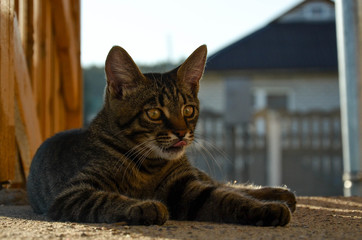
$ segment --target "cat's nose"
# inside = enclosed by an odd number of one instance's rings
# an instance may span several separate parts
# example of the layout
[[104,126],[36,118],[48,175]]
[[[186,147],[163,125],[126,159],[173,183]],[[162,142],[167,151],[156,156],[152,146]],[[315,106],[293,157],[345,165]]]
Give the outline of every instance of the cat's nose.
[[180,139],[184,138],[187,132],[187,130],[176,130],[172,132]]

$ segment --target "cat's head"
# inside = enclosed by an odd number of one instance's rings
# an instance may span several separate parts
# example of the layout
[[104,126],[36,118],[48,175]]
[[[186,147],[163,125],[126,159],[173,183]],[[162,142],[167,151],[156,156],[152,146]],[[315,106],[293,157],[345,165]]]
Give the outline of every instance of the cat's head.
[[123,141],[127,141],[128,146],[134,148],[132,154],[137,157],[160,158],[171,160],[180,158],[184,153],[186,147],[190,145],[194,138],[194,133],[199,113],[199,102],[197,97],[199,86],[199,81],[203,74],[206,60],[207,50],[206,46],[202,45],[191,54],[178,68],[166,73],[154,73],[142,74],[137,66],[129,55],[123,48],[116,46],[111,49],[107,57],[105,68],[107,78],[106,101],[106,106],[114,126],[113,133],[122,137]]

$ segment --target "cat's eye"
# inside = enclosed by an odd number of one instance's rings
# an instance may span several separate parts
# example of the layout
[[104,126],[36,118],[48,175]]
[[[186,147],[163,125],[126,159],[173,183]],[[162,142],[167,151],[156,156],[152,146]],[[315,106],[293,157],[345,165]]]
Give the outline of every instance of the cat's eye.
[[184,117],[188,117],[189,118],[193,116],[194,114],[194,107],[192,106],[186,106],[185,108],[184,106],[183,113]]
[[147,115],[150,119],[155,121],[160,120],[162,115],[161,110],[160,110],[156,108],[152,109],[150,109],[146,111]]

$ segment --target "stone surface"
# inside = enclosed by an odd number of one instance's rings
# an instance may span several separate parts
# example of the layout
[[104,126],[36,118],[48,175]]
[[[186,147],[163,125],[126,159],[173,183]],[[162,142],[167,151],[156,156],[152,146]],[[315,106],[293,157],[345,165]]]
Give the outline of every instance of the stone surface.
[[362,239],[362,197],[298,197],[298,203],[297,208],[290,223],[284,227],[263,227],[245,226],[229,224],[222,224],[203,222],[168,221],[162,226],[128,226],[124,223],[110,224],[85,224],[65,222],[65,223],[49,221],[46,217],[40,215],[36,215],[29,206],[18,206],[0,205],[0,239],[98,239],[202,239]]

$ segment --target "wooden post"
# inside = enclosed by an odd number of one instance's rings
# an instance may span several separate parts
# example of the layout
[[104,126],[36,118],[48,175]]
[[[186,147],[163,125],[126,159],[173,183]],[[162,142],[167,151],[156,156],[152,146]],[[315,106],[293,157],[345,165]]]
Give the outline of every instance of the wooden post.
[[242,150],[242,160],[244,164],[243,167],[244,167],[241,175],[242,181],[245,182],[250,181],[250,143],[249,124],[246,122],[245,121],[242,125],[242,143],[243,141]]
[[34,31],[33,18],[34,18],[33,5],[34,0],[20,0],[19,3],[19,13],[18,15],[19,25],[23,47],[26,57],[30,76],[32,76],[33,56],[33,50],[34,40],[33,35]]
[[56,132],[69,128],[80,127],[82,123],[82,76],[80,62],[80,1],[62,0],[57,1],[45,0],[0,0],[0,7],[0,140],[0,182],[5,182],[9,180],[14,180],[17,157],[21,157],[22,169],[27,176],[32,158],[43,139],[52,135]]
[[80,34],[75,32],[79,29],[80,18],[79,11],[77,15],[73,13],[79,8],[79,4],[66,0],[60,0],[58,1],[52,1],[52,13],[54,25],[55,40],[57,45],[61,74],[64,79],[62,82],[63,86],[63,96],[67,112],[66,117],[66,128],[75,128],[81,126],[82,122],[82,85],[80,61],[80,50],[79,46],[80,42]]
[[276,111],[268,111],[267,116],[267,185],[272,186],[277,186],[281,185],[282,175],[282,157],[281,150],[282,152],[281,139],[281,128],[280,117]]
[[44,119],[44,124],[43,139],[51,137],[54,133],[53,128],[54,130],[52,119],[54,115],[54,109],[52,105],[51,106],[54,95],[52,91],[52,86],[54,82],[52,78],[52,70],[53,72],[52,63],[52,59],[54,59],[54,56],[52,56],[52,43],[54,40],[52,32],[52,27],[51,4],[51,0],[46,0],[44,6],[44,15],[45,23],[44,21],[45,36],[44,47],[45,51],[44,56],[44,86],[43,90],[44,90],[42,101],[44,102],[44,112],[45,110]]
[[228,141],[226,141],[227,147],[226,147],[228,155],[230,162],[228,162],[227,170],[228,180],[233,181],[235,181],[236,176],[235,172],[236,162],[236,132],[235,125],[229,124],[227,124],[226,126],[227,136],[226,134],[227,138]]
[[15,18],[13,26],[13,41],[14,63],[17,67],[15,74],[15,88],[16,110],[17,122],[15,131],[24,170],[26,177],[29,171],[31,160],[40,144],[42,140],[39,122],[36,112],[35,104],[31,87],[30,78],[26,62],[26,57],[23,51],[18,24]]
[[0,183],[13,179],[15,171],[15,137],[14,130],[15,126],[14,113],[14,68],[12,58],[12,29],[13,16],[14,12],[13,6],[14,2],[11,0],[1,0],[0,3],[0,165]]

